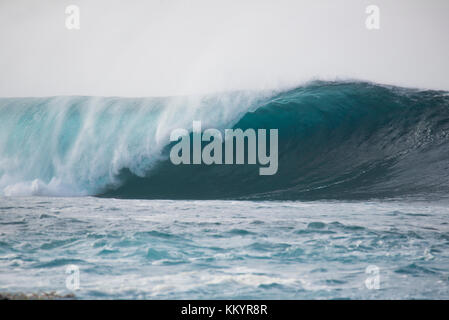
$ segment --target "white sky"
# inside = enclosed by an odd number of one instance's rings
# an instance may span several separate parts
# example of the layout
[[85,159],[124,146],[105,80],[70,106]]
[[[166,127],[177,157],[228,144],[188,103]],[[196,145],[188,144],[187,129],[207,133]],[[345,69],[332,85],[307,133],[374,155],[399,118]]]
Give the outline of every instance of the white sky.
[[[311,79],[353,78],[403,86],[449,90],[449,0],[295,0],[229,0],[225,1],[203,0],[120,0],[0,0],[0,96],[44,96],[67,95],[134,96],[170,95],[222,91],[238,89],[273,89],[300,84]],[[81,27],[79,31],[67,30],[65,26],[65,7],[71,4],[79,5]],[[380,30],[367,30],[365,26],[366,8],[370,3],[380,7]]]

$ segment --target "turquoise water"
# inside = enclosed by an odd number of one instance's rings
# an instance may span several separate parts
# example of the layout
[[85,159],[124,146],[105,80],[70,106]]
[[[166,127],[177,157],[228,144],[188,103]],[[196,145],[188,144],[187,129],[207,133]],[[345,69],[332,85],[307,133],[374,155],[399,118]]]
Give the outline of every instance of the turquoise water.
[[[215,299],[362,299],[436,299],[449,299],[449,211],[447,202],[406,201],[298,202],[118,200],[88,197],[80,198],[6,198],[0,199],[0,292],[42,292],[55,291],[62,294],[73,292],[78,298]],[[74,291],[66,289],[66,268],[70,265],[79,266],[80,288]],[[379,289],[368,289],[365,282],[371,275],[366,273],[366,268],[372,264],[379,268]]]
[[[55,97],[47,98],[0,98],[0,292],[68,292],[66,269],[72,265],[80,271],[80,289],[74,292],[78,298],[301,299],[330,298],[405,299],[414,298],[449,299],[449,92],[400,88],[363,82],[315,82],[280,92],[233,92],[205,96],[150,98]],[[203,129],[279,129],[279,171],[274,176],[259,176],[259,165],[174,165],[169,160],[171,130],[178,128],[191,129],[192,121],[201,121]],[[377,276],[366,270],[378,270]]]
[[[237,92],[194,97],[141,98],[60,97],[46,98],[0,98],[0,196],[100,196],[136,199],[183,199],[310,200],[363,200],[375,198],[414,197],[429,199],[446,197],[449,193],[449,96],[447,92],[390,87],[362,82],[318,82],[282,92]],[[277,129],[279,133],[279,170],[274,176],[259,176],[259,165],[173,165],[169,159],[170,134],[176,127],[191,130],[193,120],[202,122],[202,129],[215,128],[222,131],[228,128],[251,129]]]

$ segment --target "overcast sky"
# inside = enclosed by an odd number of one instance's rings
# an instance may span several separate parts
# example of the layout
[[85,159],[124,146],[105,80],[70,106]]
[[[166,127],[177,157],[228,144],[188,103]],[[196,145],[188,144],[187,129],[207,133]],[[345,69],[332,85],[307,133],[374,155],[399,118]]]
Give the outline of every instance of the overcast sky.
[[[210,92],[240,89],[276,89],[300,84],[311,79],[353,78],[403,86],[449,90],[449,0],[311,0],[307,1],[259,0],[186,0],[182,1],[168,0],[72,0],[0,0],[0,96],[43,96],[66,95],[129,96],[147,96]],[[80,7],[80,30],[67,30],[65,23],[66,18],[65,7],[72,4]],[[380,9],[380,30],[368,30],[365,25],[367,5],[376,4]]]

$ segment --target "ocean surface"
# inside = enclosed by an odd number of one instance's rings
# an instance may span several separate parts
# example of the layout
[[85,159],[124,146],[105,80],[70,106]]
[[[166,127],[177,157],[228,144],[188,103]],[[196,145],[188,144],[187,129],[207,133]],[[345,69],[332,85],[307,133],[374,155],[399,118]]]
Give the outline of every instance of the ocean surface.
[[[448,203],[389,201],[341,202],[337,201],[317,202],[178,201],[162,200],[125,200],[92,198],[33,198],[2,198],[0,213],[0,292],[46,292],[55,291],[61,294],[74,293],[77,298],[167,299],[449,299],[449,238]],[[66,287],[66,267],[73,264],[79,267],[79,290],[70,291]],[[379,289],[369,289],[365,281],[374,275],[366,272],[366,268],[375,265],[379,270]]]
[[[200,96],[153,98],[86,97],[0,98],[0,292],[43,292],[74,293],[78,298],[219,299],[449,299],[449,92],[392,87],[364,82],[314,82],[284,91],[234,92]],[[259,176],[259,165],[173,165],[168,157],[172,144],[169,140],[170,132],[177,128],[192,129],[192,121],[201,121],[204,128],[279,129],[279,170],[275,176]],[[79,269],[80,289],[75,291],[66,286],[69,266]]]

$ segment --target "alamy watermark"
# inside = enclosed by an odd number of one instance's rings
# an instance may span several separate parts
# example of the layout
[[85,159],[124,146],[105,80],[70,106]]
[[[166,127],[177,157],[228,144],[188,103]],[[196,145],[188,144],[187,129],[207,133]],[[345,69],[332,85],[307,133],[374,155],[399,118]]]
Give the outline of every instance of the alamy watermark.
[[376,5],[370,5],[368,6],[367,6],[365,11],[368,16],[365,21],[365,25],[368,30],[379,30],[380,28],[380,8]]
[[[202,132],[201,121],[193,121],[192,139],[187,129],[179,128],[172,131],[170,137],[171,142],[179,141],[172,148],[170,152],[170,159],[173,164],[177,165],[184,164],[229,165],[236,164],[238,165],[245,164],[245,154],[247,155],[247,164],[258,164],[263,166],[259,168],[259,175],[273,175],[277,173],[278,169],[278,129],[269,129],[269,148],[267,148],[267,129],[258,129],[256,134],[256,129],[225,129],[223,138],[222,132],[216,129],[208,129]],[[203,142],[209,142],[203,146]],[[247,146],[247,150],[245,151],[245,146]]]
[[76,265],[71,265],[67,266],[65,273],[69,275],[66,278],[66,287],[67,289],[72,291],[79,290],[80,286],[80,274],[79,267]]
[[65,10],[66,16],[65,25],[68,30],[79,30],[80,28],[80,10],[79,6],[75,5],[68,5]]
[[[68,30],[80,30],[80,10],[79,6],[73,4],[66,7],[65,10],[66,17],[65,21],[65,25]],[[365,25],[368,30],[380,30],[380,10],[379,6],[375,5],[368,5],[365,9],[365,13],[368,15],[365,21]]]
[[365,273],[370,275],[365,281],[365,285],[367,289],[372,290],[376,290],[380,289],[380,269],[378,266],[374,265],[370,265],[365,269]]

